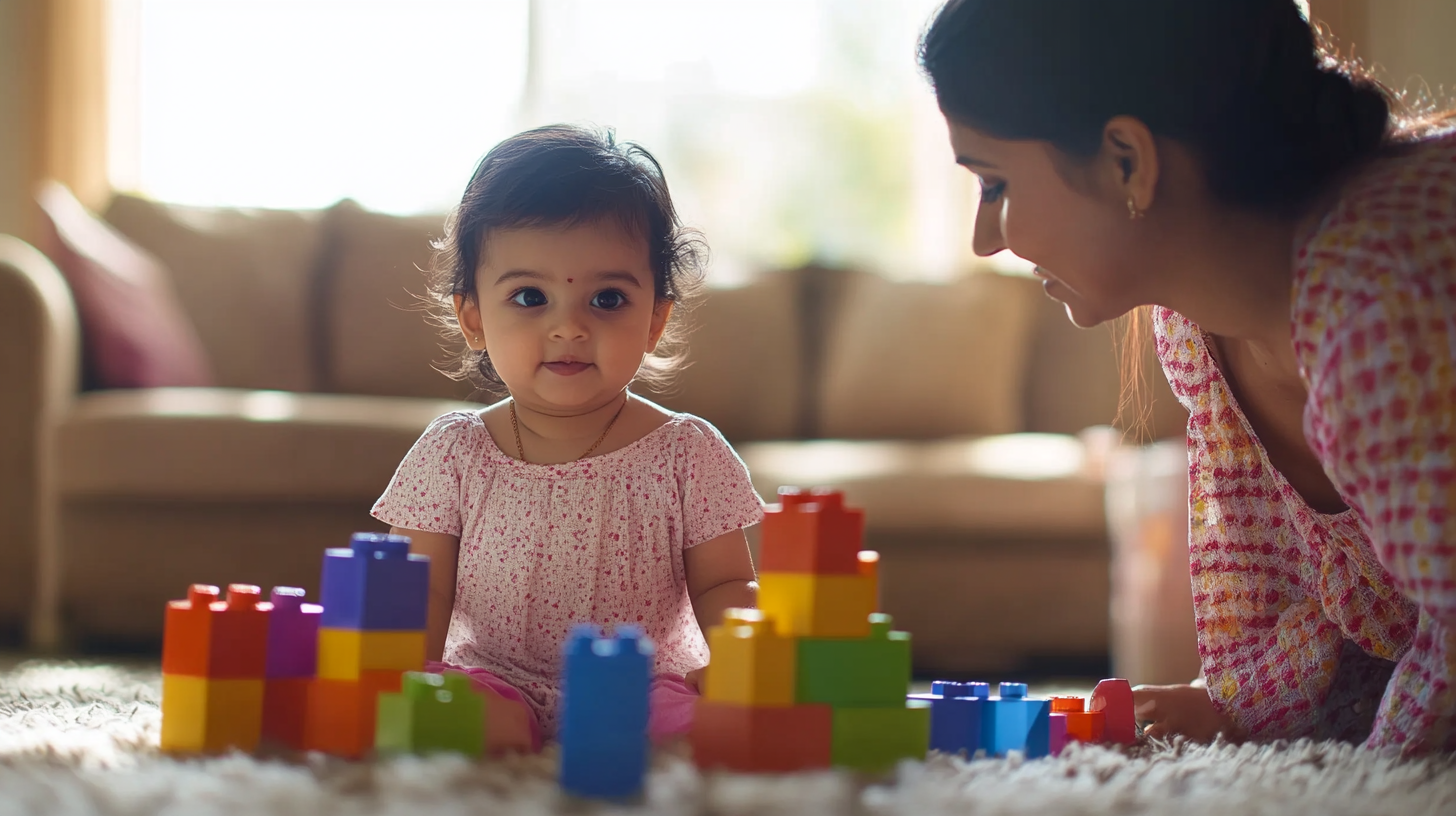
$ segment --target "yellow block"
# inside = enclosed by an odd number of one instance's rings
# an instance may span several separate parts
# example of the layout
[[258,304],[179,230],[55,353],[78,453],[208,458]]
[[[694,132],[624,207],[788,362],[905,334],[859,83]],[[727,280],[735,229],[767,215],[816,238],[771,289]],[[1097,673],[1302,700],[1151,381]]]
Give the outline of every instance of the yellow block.
[[161,750],[176,753],[222,752],[232,748],[250,752],[257,747],[261,735],[265,681],[261,679],[228,679],[222,680],[168,674],[163,676]]
[[708,636],[711,658],[706,674],[704,695],[707,700],[746,706],[765,707],[791,706],[795,703],[796,683],[797,645],[793,639],[778,635],[771,620],[758,609],[730,609],[725,613],[723,624],[710,628]]
[[360,680],[361,672],[381,670],[400,671],[422,671],[425,663],[425,631],[382,631],[320,628],[318,644],[317,676],[322,679],[339,680]]
[[870,633],[869,615],[876,611],[876,578],[872,575],[822,575],[791,573],[762,573],[759,579],[758,601],[760,610],[773,621],[779,634],[788,637],[833,637],[854,638],[867,637]]

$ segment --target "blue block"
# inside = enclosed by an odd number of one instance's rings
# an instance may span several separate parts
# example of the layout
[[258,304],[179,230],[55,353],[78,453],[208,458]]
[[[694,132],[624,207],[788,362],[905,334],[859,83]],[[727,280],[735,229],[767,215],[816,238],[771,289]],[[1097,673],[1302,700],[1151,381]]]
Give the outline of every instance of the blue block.
[[948,753],[965,752],[967,756],[974,756],[977,750],[986,746],[983,736],[983,709],[990,695],[988,683],[960,683],[936,680],[932,685],[932,693],[928,695],[912,695],[912,699],[928,700],[931,704],[930,748]]
[[1050,708],[1051,702],[1048,698],[1041,700],[1027,700],[1028,705],[1034,709],[1030,714],[1031,720],[1024,750],[1026,759],[1035,759],[1050,756]]
[[595,798],[625,798],[641,793],[647,769],[649,694],[655,646],[637,627],[620,626],[613,636],[601,636],[598,626],[580,625],[573,630],[565,646],[562,709],[558,737],[561,747],[560,785],[570,795]]
[[983,733],[987,741],[987,753],[994,756],[1004,756],[1012,750],[1023,751],[1029,759],[1049,754],[1049,726],[1050,700],[1026,699],[1027,687],[1022,683],[1000,683],[1000,696],[988,700],[983,713]]
[[332,548],[325,551],[321,579],[322,627],[361,630],[422,630],[426,628],[428,604],[429,557],[409,553],[410,540],[406,537],[372,533],[357,533],[352,536],[350,548]]

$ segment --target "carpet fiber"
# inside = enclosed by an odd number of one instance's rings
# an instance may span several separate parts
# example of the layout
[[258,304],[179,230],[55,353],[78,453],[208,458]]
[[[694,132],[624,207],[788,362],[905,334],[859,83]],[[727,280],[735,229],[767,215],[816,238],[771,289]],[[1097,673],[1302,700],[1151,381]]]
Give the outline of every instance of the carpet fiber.
[[160,681],[154,670],[83,664],[29,662],[0,672],[0,814],[327,814],[539,814],[607,811],[664,814],[1043,814],[1432,814],[1456,814],[1456,760],[1447,757],[1405,763],[1329,742],[1265,746],[1145,746],[1127,753],[1089,746],[1072,746],[1059,758],[1031,762],[935,757],[925,763],[905,763],[893,777],[871,781],[836,772],[780,777],[699,774],[679,752],[657,755],[644,802],[615,808],[565,799],[554,786],[552,754],[476,764],[453,756],[353,764],[315,755],[301,761],[260,760],[240,755],[211,759],[174,760],[158,754]]

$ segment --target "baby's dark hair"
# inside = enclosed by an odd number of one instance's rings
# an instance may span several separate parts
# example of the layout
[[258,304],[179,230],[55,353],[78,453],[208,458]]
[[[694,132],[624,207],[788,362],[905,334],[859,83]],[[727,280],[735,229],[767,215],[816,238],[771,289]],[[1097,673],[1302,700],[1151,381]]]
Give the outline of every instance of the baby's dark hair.
[[[645,360],[637,379],[660,387],[683,358],[683,322],[687,303],[702,285],[708,250],[699,233],[683,226],[673,204],[660,163],[645,149],[631,142],[618,142],[612,130],[554,124],[520,133],[495,145],[478,164],[457,207],[446,220],[444,237],[435,242],[430,286],[438,322],[448,337],[458,337],[452,297],[476,298],[475,274],[491,232],[496,229],[566,227],[608,221],[647,241],[656,300],[675,303],[673,315],[656,351]],[[505,387],[487,354],[466,348],[456,354],[444,373],[493,393],[501,393]]]
[[1154,134],[1183,142],[1200,156],[1212,194],[1228,205],[1255,210],[1293,212],[1351,167],[1372,156],[1401,134],[1400,100],[1353,61],[1339,59],[1290,0],[948,0],[920,39],[919,60],[946,117],[1001,139],[1047,141],[1072,158],[1088,159],[1100,150],[1105,124],[1118,114],[1140,118]]

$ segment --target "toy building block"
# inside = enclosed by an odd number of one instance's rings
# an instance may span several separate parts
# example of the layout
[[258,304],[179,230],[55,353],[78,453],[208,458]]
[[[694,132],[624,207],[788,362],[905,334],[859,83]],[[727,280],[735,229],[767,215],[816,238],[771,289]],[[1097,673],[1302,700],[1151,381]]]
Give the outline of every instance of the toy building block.
[[401,690],[402,673],[397,671],[365,671],[357,681],[316,679],[310,682],[304,742],[305,748],[348,758],[362,758],[372,747],[376,733],[377,701],[380,694],[397,692]]
[[402,676],[402,692],[381,694],[378,699],[375,745],[376,751],[409,753],[454,752],[479,757],[485,750],[485,702],[483,696],[474,689],[469,676],[460,672],[432,673],[410,672]]
[[828,638],[864,638],[870,635],[869,615],[875,612],[875,579],[859,575],[822,575],[765,572],[760,575],[759,608],[775,622],[777,629],[782,636]]
[[563,700],[558,738],[561,746],[560,784],[567,793],[582,797],[605,798],[633,797],[641,792],[645,778],[648,747],[648,706],[654,645],[637,627],[619,626],[612,637],[599,636],[595,627],[581,624],[574,629],[566,642],[563,681]]
[[178,753],[215,753],[233,749],[252,752],[260,740],[263,713],[264,683],[263,679],[221,679],[173,674],[163,675],[162,719],[160,743],[163,751]]
[[1067,740],[1095,743],[1103,742],[1105,723],[1105,712],[1098,711],[1094,712],[1086,711],[1086,700],[1081,697],[1072,696],[1051,698],[1051,713],[1065,715]]
[[1135,720],[1132,690],[1130,684],[1126,679],[1114,679],[1101,680],[1094,689],[1089,707],[1106,715],[1103,741],[1125,745],[1134,745],[1137,741],[1137,730]]
[[798,640],[798,668],[795,701],[799,703],[820,703],[853,708],[902,706],[911,674],[911,641],[909,633],[892,631],[893,619],[888,615],[876,613],[868,616],[871,630],[869,637],[857,639],[802,638]]
[[1067,715],[1062,713],[1048,713],[1048,752],[1050,756],[1059,756],[1067,743]]
[[309,692],[313,677],[279,677],[266,679],[263,703],[262,738],[264,742],[302,751],[307,747],[306,738]]
[[221,679],[261,679],[266,676],[269,616],[271,605],[261,600],[261,591],[257,586],[234,584],[229,586],[226,601],[219,601],[217,587],[198,584],[189,588],[188,599],[169,602],[166,609],[162,666],[164,674]]
[[877,551],[869,550],[861,550],[857,555],[859,567],[858,574],[871,581],[872,587],[871,592],[872,608],[876,610],[880,609],[879,578],[879,569],[880,555]]
[[870,772],[890,771],[901,759],[923,760],[929,749],[931,706],[925,701],[907,700],[897,707],[851,708],[833,708],[833,723],[831,757],[832,765]]
[[357,533],[352,536],[350,548],[332,548],[325,551],[321,579],[322,627],[340,629],[375,630],[425,630],[427,614],[429,569],[429,557],[409,553],[410,540],[406,537],[371,533]]
[[700,698],[696,704],[690,736],[694,761],[699,768],[751,773],[780,773],[829,768],[832,760],[833,710],[827,705],[799,705],[788,707],[756,707],[720,703]]
[[987,747],[988,743],[984,736],[983,709],[991,697],[988,683],[965,683],[945,681],[933,681],[931,695],[911,695],[909,699],[928,702],[931,706],[930,748],[948,753],[964,752],[968,757],[975,755],[977,751]]
[[795,681],[798,653],[794,639],[781,637],[775,630],[773,622],[758,609],[730,609],[725,612],[723,623],[710,629],[708,639],[712,659],[706,670],[704,697],[710,701],[747,706],[789,706],[795,703]]
[[271,594],[272,610],[269,615],[266,664],[266,675],[269,679],[284,678],[307,678],[316,675],[318,640],[322,609],[321,605],[304,603],[305,590],[294,587],[273,587]]
[[857,553],[863,537],[864,511],[845,507],[842,492],[820,488],[807,492],[794,488],[780,488],[780,504],[770,506],[765,510],[760,547],[760,570],[766,572],[852,575],[858,573]]
[[1004,756],[1012,750],[1021,751],[1031,757],[1033,752],[1039,757],[1047,754],[1048,730],[1047,716],[1050,712],[1050,701],[1026,698],[1027,690],[1026,684],[1002,682],[999,687],[1000,695],[989,700],[983,711],[983,735],[987,740],[987,753],[994,756]]
[[317,676],[322,679],[343,680],[357,680],[365,671],[390,670],[400,673],[408,671],[422,671],[425,663],[426,634],[423,630],[401,631],[339,629],[324,627],[319,630],[317,654]]

